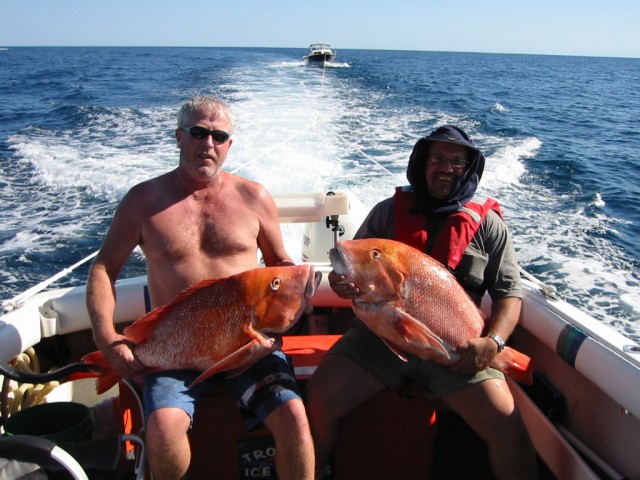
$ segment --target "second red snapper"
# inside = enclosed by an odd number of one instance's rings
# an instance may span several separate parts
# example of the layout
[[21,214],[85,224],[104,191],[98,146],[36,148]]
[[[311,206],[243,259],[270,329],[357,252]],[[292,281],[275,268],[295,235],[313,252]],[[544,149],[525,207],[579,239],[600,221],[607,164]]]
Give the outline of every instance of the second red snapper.
[[[352,301],[354,312],[369,328],[386,342],[396,353],[405,352],[424,359],[447,365],[453,364],[459,359],[455,351],[471,339],[479,337],[485,333],[485,317],[449,271],[437,261],[416,249],[398,241],[383,239],[340,240],[330,252],[330,258],[334,270],[358,287],[362,294]],[[513,349],[507,347],[493,359],[492,366],[522,382],[531,383],[533,366],[529,357]]]
[[[219,372],[226,371],[241,371],[280,347],[279,343],[263,333],[282,333],[289,329],[300,317],[319,285],[321,274],[308,264],[303,265],[258,268],[220,279],[204,280],[185,290],[171,303],[157,308],[124,329],[124,335],[133,345],[132,350],[139,361],[148,368],[148,372],[171,369],[203,371],[192,386]],[[98,376],[96,388],[99,393],[105,391],[117,382],[119,378],[115,371],[109,367],[101,352],[97,351],[84,357],[85,362],[103,367],[104,371]]]

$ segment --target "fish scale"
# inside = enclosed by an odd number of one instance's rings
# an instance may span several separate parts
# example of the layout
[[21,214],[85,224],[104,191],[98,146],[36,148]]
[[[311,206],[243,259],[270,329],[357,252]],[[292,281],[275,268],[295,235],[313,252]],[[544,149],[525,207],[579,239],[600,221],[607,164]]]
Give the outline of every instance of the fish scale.
[[253,337],[241,330],[237,331],[239,325],[247,324],[250,311],[250,306],[229,306],[222,315],[214,306],[205,316],[194,312],[183,311],[174,315],[174,323],[166,322],[158,327],[149,337],[147,341],[134,348],[135,355],[143,364],[166,368],[188,368],[204,371],[211,365],[209,351],[213,349],[221,355],[228,355],[246,343]]
[[[454,364],[457,360],[456,348],[464,346],[468,340],[479,337],[484,333],[486,319],[479,309],[447,269],[434,259],[414,248],[395,240],[371,238],[339,241],[330,252],[330,259],[336,274],[343,275],[359,289],[361,294],[353,300],[353,309],[357,316],[402,359],[405,353],[446,365]],[[532,383],[533,365],[529,357],[511,348],[507,347],[492,360],[491,366],[498,369],[524,383]]]
[[463,290],[451,274],[430,258],[415,251],[420,256],[417,261],[411,257],[409,272],[409,278],[417,278],[421,281],[409,281],[409,291],[406,310],[410,312],[417,312],[415,318],[434,318],[439,320],[430,324],[430,328],[434,333],[454,347],[460,346],[460,339],[465,339],[480,335],[484,327],[485,317]]

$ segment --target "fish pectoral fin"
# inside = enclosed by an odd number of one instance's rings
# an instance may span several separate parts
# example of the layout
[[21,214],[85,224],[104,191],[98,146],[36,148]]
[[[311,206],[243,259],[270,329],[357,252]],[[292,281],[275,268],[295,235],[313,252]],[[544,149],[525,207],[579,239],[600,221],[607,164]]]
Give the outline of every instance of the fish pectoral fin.
[[450,355],[441,338],[434,333],[422,323],[398,307],[395,308],[396,318],[393,325],[399,335],[400,335],[409,343],[431,349],[447,359],[450,359]]
[[225,371],[232,371],[234,376],[241,373],[252,365],[257,361],[279,348],[279,344],[273,338],[257,336],[254,339],[237,350],[217,362],[202,373],[189,385],[189,388],[198,384],[216,374]]

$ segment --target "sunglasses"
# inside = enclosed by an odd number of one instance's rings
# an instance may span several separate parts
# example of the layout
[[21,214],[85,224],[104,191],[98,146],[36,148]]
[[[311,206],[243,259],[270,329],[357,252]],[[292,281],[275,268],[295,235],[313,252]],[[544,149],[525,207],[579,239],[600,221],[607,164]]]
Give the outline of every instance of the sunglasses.
[[199,140],[206,139],[210,135],[215,143],[224,143],[228,140],[230,136],[227,132],[220,130],[209,130],[201,126],[189,126],[179,128],[184,131],[189,133],[192,137]]

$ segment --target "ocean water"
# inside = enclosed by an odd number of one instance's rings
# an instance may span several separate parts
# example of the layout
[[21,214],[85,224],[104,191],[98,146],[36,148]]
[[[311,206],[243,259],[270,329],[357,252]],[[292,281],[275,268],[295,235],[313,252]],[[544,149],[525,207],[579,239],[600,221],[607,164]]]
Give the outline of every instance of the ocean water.
[[[563,298],[635,340],[640,340],[640,134],[640,59],[393,51],[340,50],[333,68],[307,68],[301,60],[307,49],[233,48],[11,48],[0,52],[0,299],[6,300],[47,279],[97,250],[120,198],[134,184],[174,168],[178,159],[173,133],[177,108],[184,99],[195,94],[215,95],[232,104],[238,122],[226,169],[261,182],[274,193],[307,190],[352,190],[367,208],[391,194],[395,185],[406,184],[405,169],[414,142],[441,124],[455,123],[469,132],[488,158],[478,196],[499,198],[512,232],[521,266],[544,282],[555,286]],[[86,263],[59,280],[54,286],[74,285],[86,281]],[[143,274],[144,260],[138,251],[124,268],[123,277]],[[284,231],[292,255],[299,253],[299,230]]]

